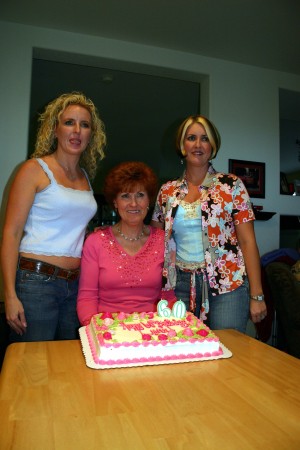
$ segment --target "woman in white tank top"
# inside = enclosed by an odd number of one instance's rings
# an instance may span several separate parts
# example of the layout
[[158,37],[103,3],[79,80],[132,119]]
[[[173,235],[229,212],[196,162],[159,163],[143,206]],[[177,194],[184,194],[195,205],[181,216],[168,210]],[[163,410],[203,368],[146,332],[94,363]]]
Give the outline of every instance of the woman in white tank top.
[[80,93],[74,92],[69,94],[64,94],[49,103],[44,112],[40,117],[40,125],[34,152],[18,171],[11,188],[6,213],[1,254],[1,264],[3,273],[6,317],[11,330],[10,342],[62,339],[73,339],[77,338],[78,320],[76,313],[76,303],[81,253],[87,224],[97,212],[97,206],[89,180],[95,176],[98,161],[103,158],[106,139],[104,126],[92,101]]

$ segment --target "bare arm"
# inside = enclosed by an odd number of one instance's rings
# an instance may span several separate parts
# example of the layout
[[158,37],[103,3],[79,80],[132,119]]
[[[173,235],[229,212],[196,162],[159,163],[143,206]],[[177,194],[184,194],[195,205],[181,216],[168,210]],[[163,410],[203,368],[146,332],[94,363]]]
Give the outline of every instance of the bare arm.
[[23,334],[27,327],[23,306],[16,294],[15,287],[15,282],[20,241],[22,237],[24,227],[37,190],[39,181],[42,173],[37,162],[32,160],[24,163],[18,172],[12,185],[9,196],[6,212],[1,249],[1,263],[4,285],[4,296],[7,322],[18,334]]
[[[260,258],[255,236],[253,222],[246,222],[248,223],[243,223],[236,226],[236,230],[239,244],[241,248],[245,262],[246,269],[249,281],[250,291],[250,295],[256,296],[263,293],[261,281],[261,275]],[[264,301],[259,301],[250,299],[250,312],[251,318],[254,323],[259,322],[263,319],[260,319],[267,314],[266,305]]]

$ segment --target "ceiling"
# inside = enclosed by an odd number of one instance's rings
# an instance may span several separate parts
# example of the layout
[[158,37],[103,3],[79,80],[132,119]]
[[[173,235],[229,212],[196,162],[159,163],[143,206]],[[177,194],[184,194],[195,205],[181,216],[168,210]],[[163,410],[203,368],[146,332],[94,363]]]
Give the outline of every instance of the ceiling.
[[300,75],[300,28],[299,24],[300,10],[300,0],[148,0],[89,0],[85,2],[81,0],[11,0],[0,4],[0,16],[1,20],[109,38],[182,51],[296,74]]

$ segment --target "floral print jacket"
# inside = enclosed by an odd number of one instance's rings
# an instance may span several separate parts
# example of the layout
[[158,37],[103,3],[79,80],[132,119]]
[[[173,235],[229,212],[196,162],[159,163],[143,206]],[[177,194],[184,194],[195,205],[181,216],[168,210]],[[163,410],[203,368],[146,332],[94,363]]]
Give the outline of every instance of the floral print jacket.
[[[255,219],[249,196],[244,184],[238,177],[232,174],[217,173],[210,163],[205,180],[199,188],[201,195],[202,225],[202,236],[205,259],[206,272],[211,294],[216,295],[233,291],[243,283],[246,276],[246,272],[243,255],[238,243],[235,226]],[[152,220],[162,222],[165,228],[165,259],[163,271],[163,289],[166,291],[174,289],[176,284],[176,245],[172,235],[173,222],[180,201],[188,192],[188,185],[184,174],[178,180],[166,182],[160,189],[154,210]]]

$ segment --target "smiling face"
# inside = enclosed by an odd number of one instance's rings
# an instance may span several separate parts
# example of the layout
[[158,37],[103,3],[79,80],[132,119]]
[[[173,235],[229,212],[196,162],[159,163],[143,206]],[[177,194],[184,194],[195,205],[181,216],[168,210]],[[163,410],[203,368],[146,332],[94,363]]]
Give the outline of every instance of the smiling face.
[[91,115],[87,109],[79,105],[69,105],[60,116],[55,132],[58,141],[57,150],[66,152],[70,154],[81,154],[86,148],[89,142],[91,135]]
[[212,147],[210,143],[207,135],[203,126],[198,123],[194,123],[188,127],[184,139],[184,152],[186,157],[186,161],[187,165],[208,166],[209,161],[211,157]]
[[149,199],[148,195],[143,186],[139,185],[131,188],[129,192],[125,191],[119,193],[114,201],[114,205],[117,209],[122,221],[128,225],[134,226],[138,225],[143,222],[147,214],[148,210],[149,203]]

